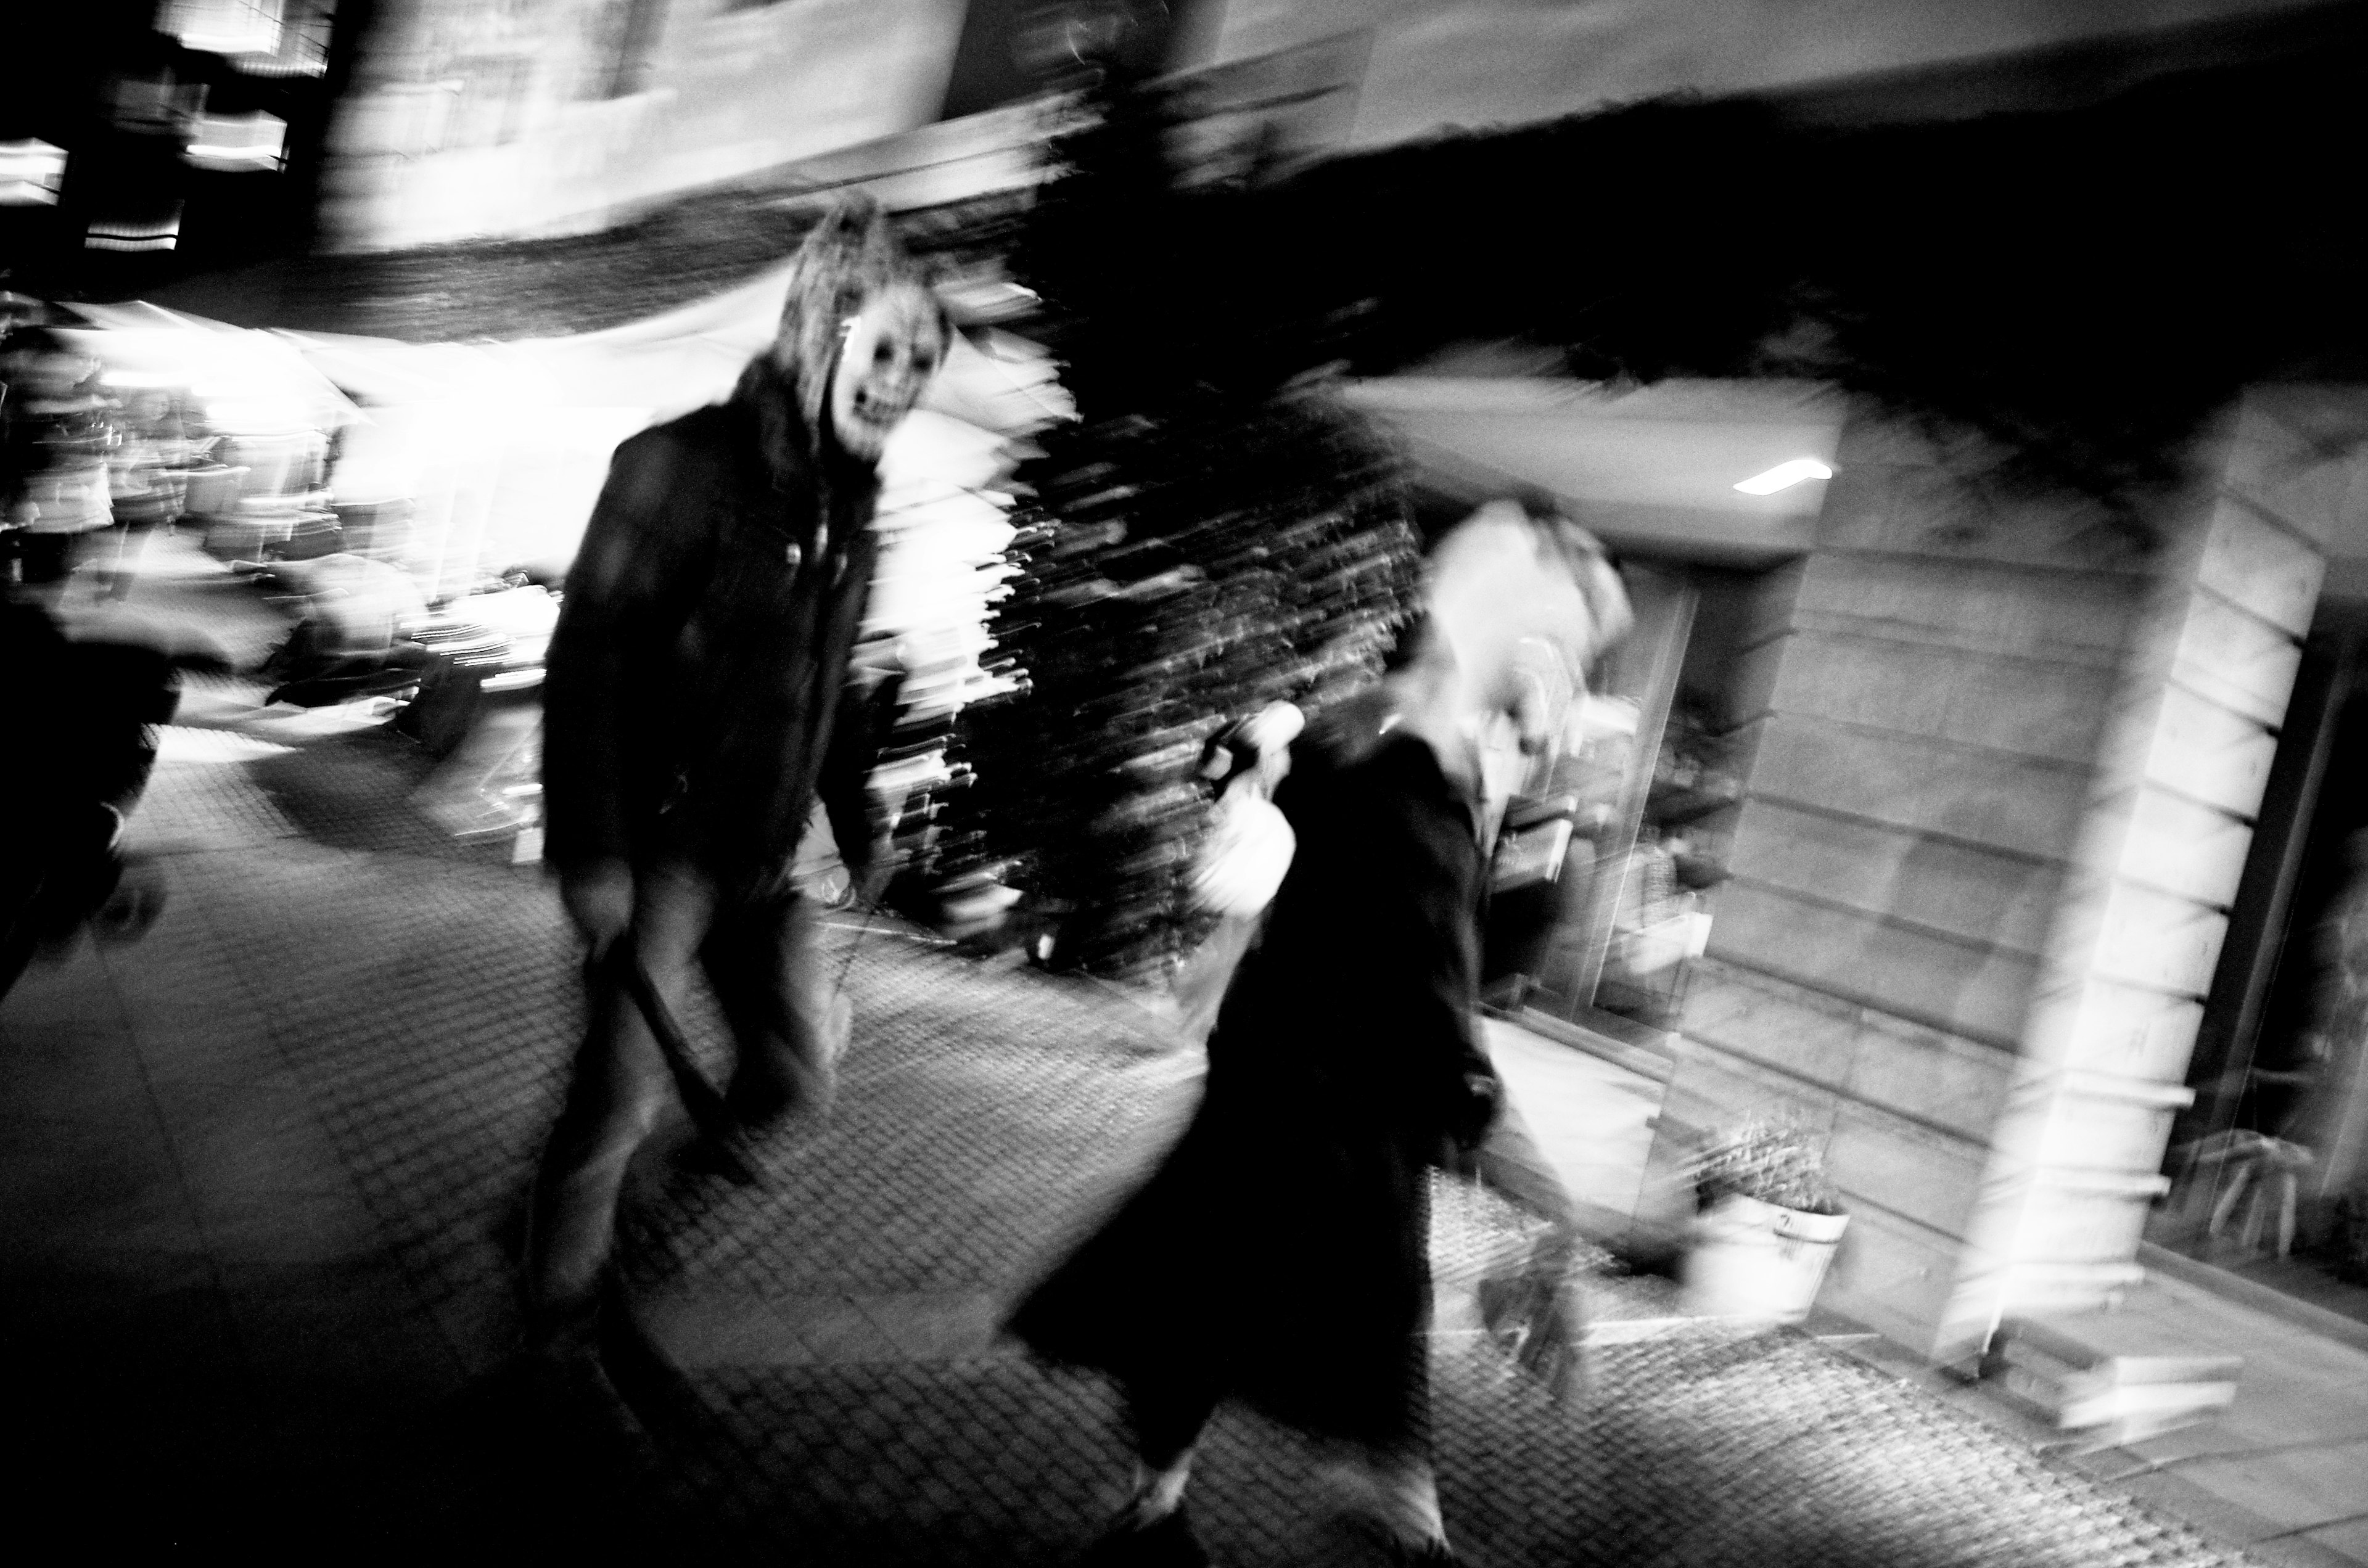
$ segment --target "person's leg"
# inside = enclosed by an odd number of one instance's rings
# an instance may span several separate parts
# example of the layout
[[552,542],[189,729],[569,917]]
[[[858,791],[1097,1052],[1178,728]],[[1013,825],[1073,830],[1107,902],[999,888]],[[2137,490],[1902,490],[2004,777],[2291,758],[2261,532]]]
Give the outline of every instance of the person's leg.
[[1320,1444],[1322,1475],[1348,1514],[1379,1533],[1402,1562],[1452,1563],[1430,1454],[1428,1334],[1416,1335],[1405,1346],[1398,1377],[1367,1390],[1359,1408],[1342,1413],[1350,1419]]
[[1184,1368],[1163,1372],[1142,1372],[1122,1381],[1124,1403],[1136,1456],[1135,1486],[1125,1512],[1137,1524],[1149,1523],[1174,1512],[1180,1506],[1200,1435],[1215,1409],[1219,1397],[1213,1381]]
[[[663,1055],[636,1006],[615,983],[595,971],[588,976],[589,1022],[564,1107],[542,1155],[531,1206],[526,1264],[526,1295],[530,1315],[541,1324],[559,1323],[586,1312],[594,1302],[613,1241],[618,1199],[633,1155],[654,1128],[672,1091]],[[680,864],[659,864],[636,875],[634,924],[627,936],[661,997],[678,1005],[714,901],[705,879]]]
[[826,1111],[835,1088],[837,1062],[847,1043],[850,1013],[844,999],[830,994],[831,983],[818,954],[812,905],[793,894],[718,912],[700,955],[739,1046],[738,1056],[728,1095],[729,1104],[746,1124],[759,1131],[778,1124],[794,1110]]
[[107,570],[106,597],[119,602],[128,598],[157,522],[154,515],[121,517],[112,528],[113,541],[112,559]]
[[1321,1469],[1326,1482],[1348,1512],[1382,1535],[1403,1560],[1414,1562],[1452,1562],[1454,1559],[1447,1542],[1432,1464],[1427,1453],[1357,1443],[1337,1442],[1326,1445]]
[[1578,1398],[1583,1391],[1583,1363],[1580,1352],[1583,1321],[1577,1269],[1584,1238],[1577,1205],[1515,1108],[1508,1103],[1475,1153],[1474,1167],[1480,1181],[1546,1225],[1516,1271],[1484,1279],[1479,1286],[1479,1304],[1485,1326],[1512,1349],[1523,1368],[1541,1379],[1557,1402]]
[[1218,1401],[1216,1381],[1180,1363],[1156,1369],[1140,1369],[1120,1381],[1136,1456],[1133,1487],[1129,1499],[1083,1560],[1081,1568],[1201,1568],[1208,1559],[1193,1534],[1182,1506],[1197,1441]]
[[1482,1183],[1535,1218],[1546,1221],[1548,1229],[1539,1244],[1565,1259],[1575,1257],[1585,1241],[1577,1203],[1515,1106],[1506,1102],[1474,1155],[1474,1173]]

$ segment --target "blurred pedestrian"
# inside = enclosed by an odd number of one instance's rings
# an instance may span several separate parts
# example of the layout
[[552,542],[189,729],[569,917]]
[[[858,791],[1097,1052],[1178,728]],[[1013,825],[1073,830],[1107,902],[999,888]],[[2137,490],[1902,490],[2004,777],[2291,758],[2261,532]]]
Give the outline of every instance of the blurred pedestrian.
[[546,847],[567,909],[589,948],[589,1025],[564,1109],[541,1160],[530,1217],[525,1294],[537,1335],[583,1323],[595,1301],[627,1166],[673,1096],[667,1064],[632,992],[634,963],[670,1010],[703,968],[739,1047],[725,1100],[743,1126],[762,1132],[798,1108],[825,1105],[847,1028],[817,983],[809,914],[791,884],[791,865],[818,791],[849,870],[861,876],[871,847],[863,795],[871,733],[860,699],[841,700],[874,566],[873,513],[882,449],[945,358],[951,333],[943,312],[873,204],[854,199],[826,215],[799,251],[774,345],[747,367],[730,399],[634,436],[620,447],[565,586],[544,685]]
[[100,392],[98,362],[56,333],[39,326],[16,330],[0,346],[0,527],[7,530],[16,580],[37,586],[62,583],[73,569],[74,549],[82,536],[109,527],[108,464],[118,436],[109,403]]
[[168,529],[180,516],[186,497],[186,475],[193,461],[186,421],[176,399],[165,390],[142,388],[127,396],[119,416],[120,439],[109,457],[109,493],[115,537],[112,561],[107,571],[107,597],[119,600],[128,597],[152,536],[161,527]]
[[1196,1439],[1221,1399],[1237,1397],[1321,1439],[1346,1506],[1404,1562],[1450,1562],[1427,1436],[1428,1193],[1435,1169],[1479,1170],[1553,1223],[1520,1289],[1496,1290],[1487,1304],[1499,1325],[1519,1332],[1523,1360],[1565,1397],[1577,1379],[1577,1312],[1568,1276],[1577,1237],[1571,1202],[1504,1107],[1499,1081],[1475,1037],[1479,907],[1485,886],[1480,738],[1492,722],[1541,723],[1540,670],[1574,672],[1627,625],[1625,594],[1591,540],[1563,519],[1502,502],[1482,509],[1442,540],[1429,563],[1422,613],[1383,683],[1311,722],[1273,798],[1297,843],[1260,937],[1239,963],[1209,1041],[1205,1097],[1181,1141],[1145,1186],[1024,1300],[1009,1326],[1048,1359],[1106,1370],[1121,1385],[1138,1457],[1135,1494],[1088,1560],[1111,1564],[1204,1562],[1180,1506]]
[[0,742],[7,760],[0,775],[0,997],[5,995],[34,957],[68,950],[86,924],[110,937],[140,935],[162,905],[162,880],[123,853],[123,831],[153,770],[158,725],[169,722],[178,704],[180,665],[197,662],[135,637],[91,642],[72,637],[45,597],[9,588],[0,599]]

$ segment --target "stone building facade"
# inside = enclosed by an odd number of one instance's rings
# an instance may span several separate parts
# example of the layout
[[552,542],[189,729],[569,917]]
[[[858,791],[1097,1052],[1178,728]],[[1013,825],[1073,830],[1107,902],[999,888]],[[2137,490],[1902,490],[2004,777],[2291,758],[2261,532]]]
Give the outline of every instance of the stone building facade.
[[401,0],[382,6],[360,46],[360,58],[331,136],[322,224],[334,249],[387,250],[477,238],[588,232],[609,225],[655,199],[916,130],[937,118],[953,63],[965,0],[813,0],[754,6],[725,0]]
[[[2082,499],[2001,487],[1996,452],[1937,442],[1838,393],[1785,383],[1673,383],[1623,394],[1534,382],[1370,382],[1359,401],[1398,428],[1424,472],[1473,493],[1516,483],[1551,490],[1632,561],[1708,575],[1691,637],[1720,642],[1718,718],[1738,796],[1699,828],[1730,876],[1708,896],[1712,929],[1665,1028],[1640,1033],[1596,1008],[1562,1009],[1610,1055],[1668,1078],[1631,1240],[1645,1255],[1670,1245],[1693,1207],[1681,1163],[1696,1134],[1778,1113],[1815,1128],[1852,1220],[1822,1301],[1923,1355],[1962,1359],[2006,1316],[2103,1304],[2142,1278],[2141,1235],[2168,1183],[2164,1161],[2248,860],[2306,635],[2368,575],[2368,394],[2351,387],[2264,388],[2243,398],[2187,453],[2185,482],[2135,520]],[[1831,479],[1754,502],[1728,484],[1794,451],[1830,458]]]
[[1759,582],[1740,671],[1749,733],[1748,787],[1733,820],[1731,869],[1676,1039],[1665,1124],[1709,1126],[1747,1109],[1786,1106],[1818,1124],[1854,1221],[1826,1302],[1915,1349],[1952,1359],[1977,1346],[2002,1315],[2097,1304],[2142,1277],[2135,1258],[2175,1112],[2192,1096],[2183,1083],[2329,549],[2351,547],[2362,466],[2309,434],[2355,403],[2351,392],[2294,388],[2250,395],[2198,450],[2190,485],[2158,507],[2143,540],[2080,503],[1999,496],[1963,460],[1870,417],[1845,427],[1810,551]]

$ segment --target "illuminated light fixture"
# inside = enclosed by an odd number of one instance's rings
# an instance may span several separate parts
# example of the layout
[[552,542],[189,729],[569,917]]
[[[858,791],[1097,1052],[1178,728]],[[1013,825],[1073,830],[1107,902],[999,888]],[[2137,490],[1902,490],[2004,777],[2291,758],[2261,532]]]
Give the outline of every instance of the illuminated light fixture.
[[158,23],[159,30],[176,37],[184,46],[194,51],[228,55],[253,53],[276,54],[281,40],[284,0],[169,0]]
[[250,149],[193,142],[187,150],[188,160],[199,164],[260,167],[277,166],[279,154],[272,149]]
[[180,205],[176,203],[169,218],[158,222],[95,222],[89,224],[83,243],[85,249],[121,252],[151,252],[174,250],[176,245],[180,224]]
[[1808,480],[1821,480],[1832,477],[1834,472],[1826,462],[1811,458],[1797,458],[1783,462],[1735,484],[1733,489],[1745,494],[1758,495],[1771,494]]
[[67,155],[63,149],[38,140],[0,142],[0,206],[53,205],[58,202]]
[[324,71],[330,30],[335,13],[334,0],[165,0],[157,24],[158,30],[177,38],[187,49],[228,57],[244,74],[277,77],[322,74]]
[[131,253],[175,250],[177,243],[177,234],[145,234],[129,235],[94,231],[86,235],[84,246],[88,249]]
[[279,30],[277,23],[258,23],[248,30],[209,33],[192,29],[176,35],[185,47],[197,51],[230,56],[258,54],[268,57],[276,51],[279,41]]
[[286,125],[279,117],[260,113],[245,116],[202,116],[184,153],[185,161],[195,166],[220,171],[274,170],[280,166],[285,153]]

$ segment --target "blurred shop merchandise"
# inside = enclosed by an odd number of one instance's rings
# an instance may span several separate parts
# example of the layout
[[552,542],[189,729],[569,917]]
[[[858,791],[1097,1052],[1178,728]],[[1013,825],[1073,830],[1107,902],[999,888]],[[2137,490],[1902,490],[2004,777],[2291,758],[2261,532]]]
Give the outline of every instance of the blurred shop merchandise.
[[1729,765],[1732,738],[1715,731],[1694,703],[1679,701],[1671,710],[1644,801],[1636,844],[1612,869],[1618,892],[1596,1006],[1650,1025],[1666,1027],[1681,1011],[1690,960],[1705,953],[1712,926],[1703,894],[1726,878],[1724,857],[1726,814],[1740,798],[1740,785]]
[[393,723],[442,762],[414,793],[414,805],[457,837],[481,839],[511,834],[514,863],[540,860],[542,820],[541,689],[545,652],[560,614],[561,599],[541,585],[508,579],[451,604],[418,633],[438,659],[423,677],[418,694]]
[[155,531],[172,527],[186,508],[188,473],[197,461],[181,398],[169,389],[141,387],[121,393],[118,420],[120,437],[109,461],[109,488],[116,539],[112,556],[105,569],[108,596],[120,600],[131,593],[136,570]]
[[394,567],[351,554],[336,553],[312,561],[282,561],[256,568],[260,584],[281,590],[295,621],[288,637],[265,663],[261,673],[273,683],[267,702],[314,707],[416,688],[433,658],[417,635],[427,624],[427,608],[411,577]]
[[[386,562],[340,551],[314,559],[244,564],[294,619],[288,636],[264,663],[260,673],[272,684],[267,701],[313,709],[379,699],[393,705],[392,727],[438,759],[468,750],[472,760],[422,786],[421,805],[464,836],[535,824],[534,748],[507,722],[501,737],[476,737],[491,710],[515,694],[529,701],[541,681],[544,653],[559,613],[558,597],[518,575],[494,580],[474,593],[431,608],[409,574]],[[499,801],[480,798],[490,789]]]

